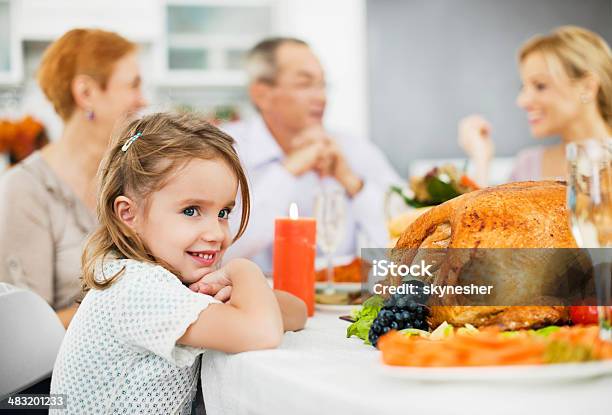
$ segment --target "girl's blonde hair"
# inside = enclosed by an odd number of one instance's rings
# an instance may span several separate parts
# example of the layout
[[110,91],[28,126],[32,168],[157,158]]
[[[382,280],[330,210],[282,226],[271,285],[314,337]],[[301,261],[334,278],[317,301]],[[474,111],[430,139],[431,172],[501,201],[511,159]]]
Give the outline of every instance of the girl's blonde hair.
[[609,46],[604,39],[595,33],[583,28],[574,26],[563,26],[556,29],[550,34],[545,36],[539,35],[526,42],[519,51],[519,61],[523,61],[527,56],[534,52],[541,52],[547,59],[554,58],[559,62],[568,76],[572,79],[582,79],[591,74],[598,78],[600,86],[596,99],[599,111],[605,122],[612,128],[612,53]]
[[[144,203],[144,209],[147,210],[147,196],[163,187],[174,173],[192,159],[219,159],[225,161],[237,177],[242,199],[241,223],[234,241],[243,234],[247,225],[250,211],[250,202],[247,178],[233,145],[234,139],[195,114],[155,113],[130,122],[113,137],[98,172],[97,217],[100,225],[88,239],[82,257],[83,279],[83,289],[104,289],[110,286],[121,273],[105,279],[96,279],[96,272],[102,272],[101,264],[108,254],[162,265],[172,271],[170,267],[158,258],[154,258],[134,231],[120,220],[114,209],[114,201],[118,196],[125,195]],[[140,134],[124,152],[122,148],[130,138]],[[211,177],[202,179],[215,180]]]

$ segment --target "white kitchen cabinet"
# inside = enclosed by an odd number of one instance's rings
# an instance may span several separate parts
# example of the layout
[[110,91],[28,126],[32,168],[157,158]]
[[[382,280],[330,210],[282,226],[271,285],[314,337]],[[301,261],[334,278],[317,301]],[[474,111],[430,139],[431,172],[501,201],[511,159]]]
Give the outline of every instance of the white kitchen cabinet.
[[81,27],[94,27],[117,32],[131,40],[143,44],[150,44],[160,41],[162,34],[161,14],[166,1],[160,0],[89,0],[85,1],[75,0],[0,0],[0,86],[17,86],[22,83],[24,74],[23,51],[25,42],[51,42],[69,30]]
[[81,27],[96,27],[114,31],[135,42],[152,46],[152,67],[150,71],[151,79],[156,86],[163,87],[235,87],[244,85],[246,78],[243,71],[243,54],[259,40],[273,33],[278,26],[276,13],[281,0],[122,0],[0,0],[0,85],[18,85],[23,78],[23,42],[53,41],[70,29]]
[[19,35],[19,31],[17,19],[15,18],[17,1],[13,0],[0,0],[0,85],[13,85],[17,84],[21,81],[23,74],[22,68],[23,62],[21,45]]
[[162,11],[165,24],[163,38],[158,57],[161,67],[156,84],[169,87],[194,86],[243,86],[246,80],[243,67],[243,59],[246,52],[258,41],[274,32],[276,25],[275,21],[277,1],[267,0],[232,0],[226,1],[204,0],[168,0]]
[[48,41],[54,40],[70,29],[82,27],[94,27],[117,32],[133,41],[141,43],[154,42],[160,33],[161,21],[161,9],[165,1],[159,0],[51,0],[17,0],[17,10],[20,23],[20,35],[23,40]]

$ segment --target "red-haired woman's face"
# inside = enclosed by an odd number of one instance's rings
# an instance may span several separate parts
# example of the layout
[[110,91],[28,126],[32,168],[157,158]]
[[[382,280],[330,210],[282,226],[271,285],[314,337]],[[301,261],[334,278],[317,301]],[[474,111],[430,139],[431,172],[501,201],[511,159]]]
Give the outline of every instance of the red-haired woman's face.
[[95,121],[108,128],[109,132],[115,127],[116,123],[122,121],[128,116],[138,111],[147,105],[141,90],[141,77],[137,54],[134,52],[126,55],[117,61],[109,78],[105,89],[99,91],[96,97],[93,110],[94,112]]
[[537,138],[559,135],[581,117],[585,106],[581,103],[579,90],[562,68],[559,62],[558,70],[553,73],[553,69],[542,53],[532,52],[520,63],[520,73],[523,85],[517,99],[517,105],[526,111],[532,135]]

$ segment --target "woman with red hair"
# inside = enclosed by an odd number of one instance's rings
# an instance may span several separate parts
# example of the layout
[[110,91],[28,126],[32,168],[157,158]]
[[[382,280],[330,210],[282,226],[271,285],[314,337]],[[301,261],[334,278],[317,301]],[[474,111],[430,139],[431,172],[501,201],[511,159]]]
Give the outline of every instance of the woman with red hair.
[[80,259],[86,235],[96,226],[94,180],[100,161],[116,123],[144,106],[136,45],[115,33],[90,29],[76,29],[68,32],[51,44],[44,54],[38,73],[38,80],[41,88],[64,122],[62,136],[26,159],[0,177],[0,281],[27,288],[41,295],[55,310],[66,328],[76,310],[75,302],[80,291]]

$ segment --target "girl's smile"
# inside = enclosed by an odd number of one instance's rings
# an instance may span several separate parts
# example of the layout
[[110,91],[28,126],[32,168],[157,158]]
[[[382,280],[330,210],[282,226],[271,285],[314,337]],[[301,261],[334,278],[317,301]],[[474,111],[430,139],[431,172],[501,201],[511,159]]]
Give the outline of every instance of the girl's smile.
[[188,253],[194,261],[202,266],[207,267],[211,267],[215,263],[217,258],[219,254],[219,251],[188,251]]

